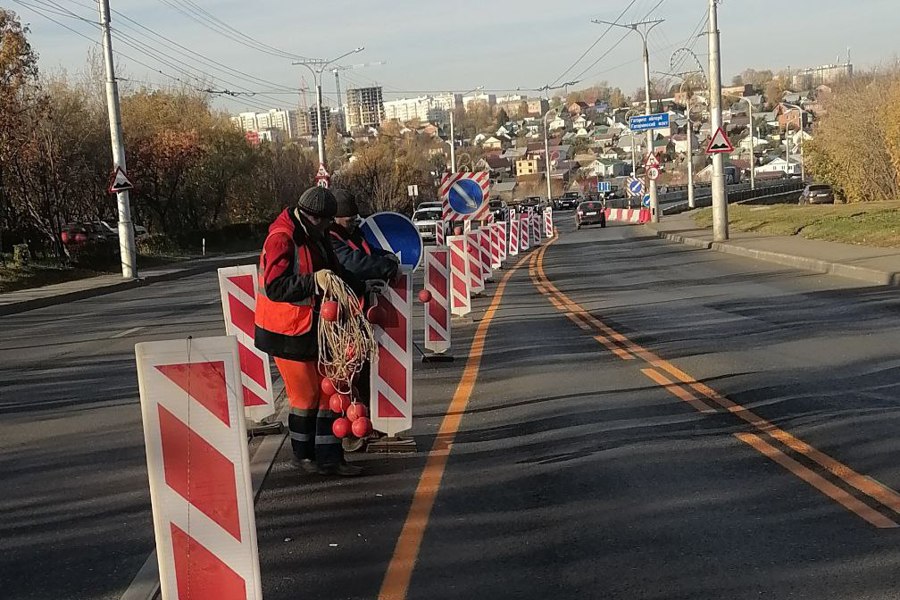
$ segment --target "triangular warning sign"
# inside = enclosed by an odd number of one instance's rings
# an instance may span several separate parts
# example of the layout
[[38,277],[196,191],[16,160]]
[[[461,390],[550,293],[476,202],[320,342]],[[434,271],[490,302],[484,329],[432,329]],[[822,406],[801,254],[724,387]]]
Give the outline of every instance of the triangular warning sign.
[[109,193],[115,193],[133,189],[135,187],[127,177],[125,173],[121,167],[116,167],[116,169],[112,175],[110,181],[108,188]]
[[647,169],[654,168],[659,168],[660,164],[655,154],[651,153],[648,156],[645,162],[645,166]]
[[329,177],[329,174],[326,168],[323,164],[320,164],[318,171],[316,175],[316,178],[325,178]]
[[706,154],[726,153],[734,152],[734,148],[722,127],[719,127],[707,146]]

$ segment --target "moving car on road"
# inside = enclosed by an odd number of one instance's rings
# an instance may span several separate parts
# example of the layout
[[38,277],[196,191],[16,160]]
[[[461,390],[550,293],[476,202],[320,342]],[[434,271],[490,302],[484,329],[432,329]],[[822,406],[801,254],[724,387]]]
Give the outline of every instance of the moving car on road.
[[804,189],[799,199],[799,205],[814,204],[835,204],[835,199],[832,187],[826,184],[809,184]]
[[570,191],[564,193],[558,200],[556,208],[560,210],[574,210],[584,199],[581,193],[577,191]]
[[584,226],[591,225],[600,224],[601,228],[606,228],[606,221],[605,208],[603,203],[599,201],[591,201],[582,202],[577,206],[575,216],[576,226],[576,230],[580,229]]
[[418,230],[423,241],[436,241],[436,228],[441,221],[442,217],[442,210],[439,206],[437,207],[418,208],[413,215],[412,220]]

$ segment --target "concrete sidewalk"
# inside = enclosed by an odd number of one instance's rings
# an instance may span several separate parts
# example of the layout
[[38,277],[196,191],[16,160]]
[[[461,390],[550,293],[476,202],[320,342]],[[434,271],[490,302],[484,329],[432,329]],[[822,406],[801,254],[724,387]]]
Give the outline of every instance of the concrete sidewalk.
[[222,267],[253,263],[258,259],[258,253],[238,253],[184,261],[164,266],[140,271],[138,280],[124,280],[120,274],[113,274],[75,280],[62,283],[0,294],[0,316],[13,314],[62,303],[108,294],[157,282],[173,280],[215,270]]
[[647,223],[644,227],[661,238],[692,246],[761,260],[795,268],[836,275],[878,285],[900,286],[900,249],[870,247],[807,239],[797,236],[776,236],[754,233],[732,231],[728,242],[713,242],[712,230],[698,227],[694,221],[693,211],[664,217],[660,223]]

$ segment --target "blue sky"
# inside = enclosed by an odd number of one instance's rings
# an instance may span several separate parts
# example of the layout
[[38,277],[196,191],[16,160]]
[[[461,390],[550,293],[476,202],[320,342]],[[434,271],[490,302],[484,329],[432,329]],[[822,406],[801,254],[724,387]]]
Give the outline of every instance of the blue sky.
[[[327,2],[204,0],[111,0],[113,9],[191,50],[264,81],[247,81],[243,75],[225,74],[187,59],[183,50],[163,47],[158,40],[114,14],[112,25],[141,47],[136,49],[114,40],[114,47],[152,67],[196,86],[262,92],[276,88],[298,89],[305,68],[291,65],[291,59],[258,52],[210,30],[175,9],[197,5],[252,38],[292,54],[332,58],[361,45],[366,50],[342,62],[346,65],[382,61],[386,63],[342,72],[342,88],[379,83],[391,97],[412,96],[419,90],[468,90],[480,85],[493,90],[513,90],[580,78],[579,87],[605,80],[631,94],[642,82],[639,37],[633,33],[617,44],[625,32],[614,28],[562,79],[563,73],[606,29],[590,22],[592,18],[615,20],[631,0],[537,2],[532,0],[457,0],[453,2],[332,0]],[[895,0],[794,0],[788,3],[771,0],[726,0],[719,9],[724,82],[745,68],[797,68],[828,63],[845,57],[848,45],[856,68],[896,62],[898,46],[896,23],[900,22],[900,4]],[[31,28],[31,40],[44,70],[64,69],[73,72],[82,68],[92,42],[46,19],[45,14],[93,39],[98,39],[93,0],[9,0],[2,4],[16,11]],[[620,22],[651,17],[666,20],[650,34],[651,69],[666,71],[675,48],[691,46],[706,66],[706,39],[690,37],[705,18],[707,0],[665,0],[653,11],[659,0],[635,0]],[[216,104],[229,110],[296,105],[299,97],[286,92],[235,98],[220,97]],[[161,85],[174,80],[126,58],[119,58],[126,77]],[[334,77],[325,74],[326,103],[334,103]],[[162,57],[153,57],[143,44],[150,44],[187,65]],[[74,19],[69,10],[87,21]]]

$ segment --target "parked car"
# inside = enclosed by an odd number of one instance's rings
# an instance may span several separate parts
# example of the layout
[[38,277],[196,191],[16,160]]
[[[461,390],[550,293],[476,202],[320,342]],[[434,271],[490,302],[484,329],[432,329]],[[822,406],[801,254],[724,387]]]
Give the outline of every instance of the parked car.
[[439,205],[438,207],[432,207],[420,208],[414,212],[412,219],[421,236],[424,241],[436,241],[436,228],[442,219],[442,210]]
[[489,209],[493,215],[495,221],[506,221],[508,213],[508,206],[506,202],[502,200],[489,200]]
[[536,212],[542,211],[543,207],[543,201],[542,197],[538,196],[531,196],[523,199],[519,206],[521,212],[523,212],[529,208]]
[[576,222],[576,230],[580,229],[584,226],[591,225],[600,224],[601,228],[606,228],[606,223],[605,207],[602,201],[589,200],[579,203],[576,208],[575,220]]
[[[118,223],[107,221],[97,221],[96,223],[104,228],[113,236],[118,240]],[[139,241],[149,236],[148,230],[141,225],[133,224],[135,241]]]
[[75,244],[98,243],[114,242],[118,240],[118,236],[116,232],[110,230],[109,226],[101,222],[74,222],[65,225],[61,231],[61,238],[64,244],[68,245]]
[[426,201],[428,202],[423,202],[419,204],[416,208],[417,212],[419,210],[430,208],[442,208],[442,202],[438,201]]
[[580,191],[570,191],[564,193],[559,199],[556,208],[560,210],[574,210],[584,199]]
[[804,189],[799,198],[799,205],[814,204],[835,204],[834,192],[831,186],[826,184],[809,184]]

